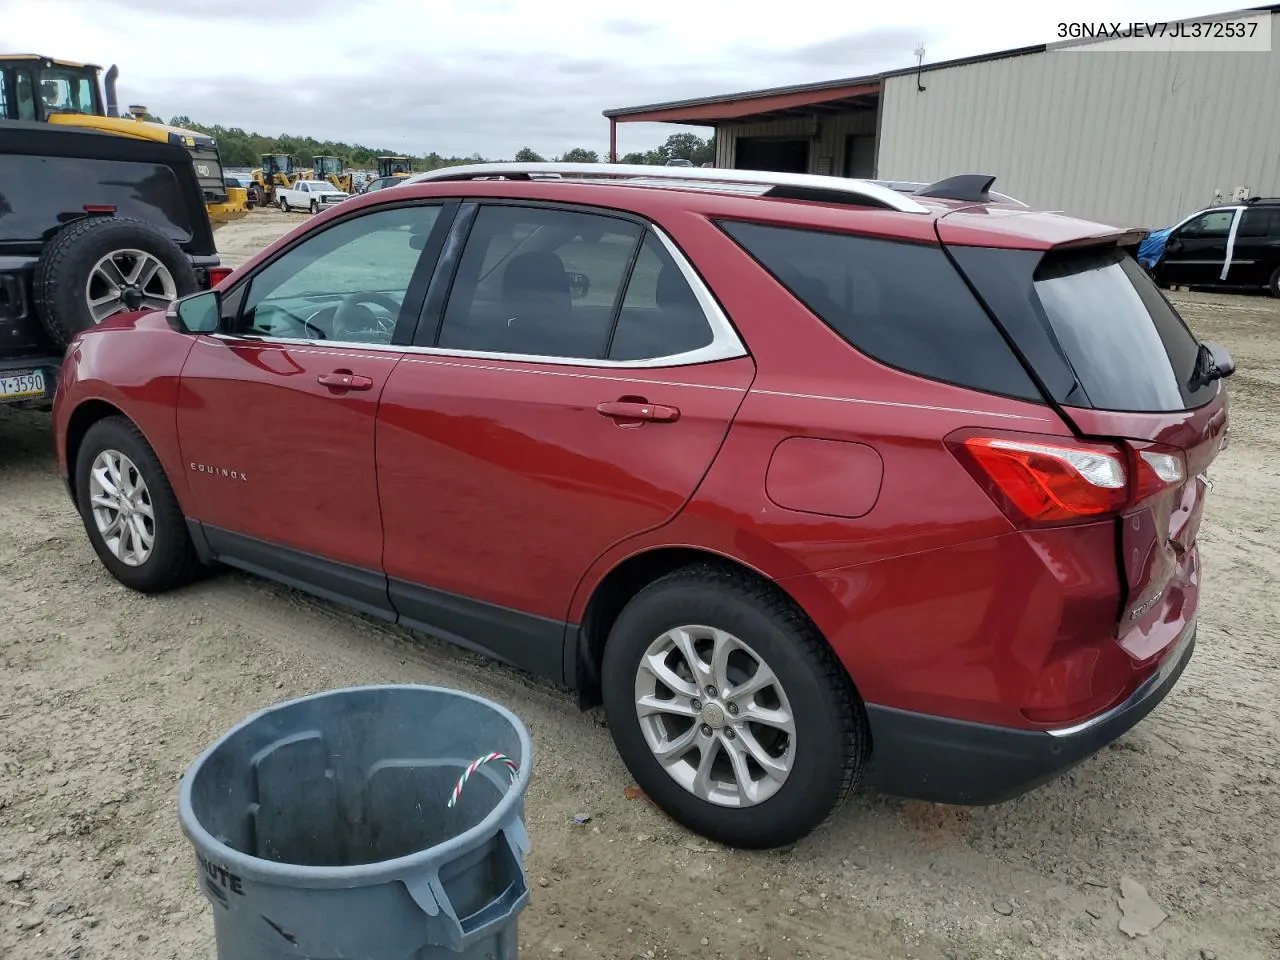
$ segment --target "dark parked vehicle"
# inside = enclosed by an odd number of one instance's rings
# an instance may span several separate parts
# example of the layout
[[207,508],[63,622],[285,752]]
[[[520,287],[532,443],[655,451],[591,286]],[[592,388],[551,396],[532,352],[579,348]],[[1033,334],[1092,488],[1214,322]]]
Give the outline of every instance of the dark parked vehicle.
[[1161,286],[1192,286],[1267,289],[1273,297],[1280,297],[1280,198],[1255,198],[1239,204],[1217,206],[1198,211],[1168,230],[1162,254],[1152,270],[1153,276]]
[[204,563],[223,562],[502,658],[603,701],[610,731],[633,777],[655,802],[693,830],[728,844],[758,847],[790,843],[814,828],[860,780],[908,797],[975,804],[1002,801],[1046,781],[1112,742],[1159,704],[1193,655],[1201,596],[1197,538],[1213,463],[1227,435],[1226,351],[1200,342],[1129,254],[1140,233],[993,201],[988,177],[956,177],[913,195],[845,178],[653,166],[511,163],[446,168],[337,205],[262,251],[212,291],[84,333],[71,348],[54,412],[58,461],[95,552],[120,583],[148,593],[180,586]]
[[46,124],[9,121],[0,144],[0,402],[46,407],[52,402],[65,348],[76,334],[121,312],[164,308],[175,299],[208,287],[222,277],[203,194],[187,150],[180,146]]

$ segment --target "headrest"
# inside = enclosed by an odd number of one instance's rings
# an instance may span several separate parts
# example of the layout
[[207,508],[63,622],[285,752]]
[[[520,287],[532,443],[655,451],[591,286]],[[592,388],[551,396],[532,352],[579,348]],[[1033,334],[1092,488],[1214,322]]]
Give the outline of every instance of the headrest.
[[521,254],[513,258],[504,270],[502,286],[504,296],[534,292],[563,294],[568,297],[570,289],[569,278],[560,257],[550,252],[540,251]]

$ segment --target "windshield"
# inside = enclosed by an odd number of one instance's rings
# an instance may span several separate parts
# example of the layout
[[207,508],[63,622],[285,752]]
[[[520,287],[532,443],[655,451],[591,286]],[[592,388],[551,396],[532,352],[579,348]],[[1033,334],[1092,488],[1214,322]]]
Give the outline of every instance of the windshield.
[[1196,407],[1211,400],[1218,389],[1216,383],[1191,385],[1200,345],[1186,324],[1132,257],[1116,248],[1077,251],[1046,257],[1035,274],[1034,288],[1048,320],[1093,408],[1137,412],[1179,411]]
[[40,71],[39,94],[46,113],[64,112],[92,115],[98,114],[95,94],[96,84],[94,76],[89,72],[72,68],[51,67]]

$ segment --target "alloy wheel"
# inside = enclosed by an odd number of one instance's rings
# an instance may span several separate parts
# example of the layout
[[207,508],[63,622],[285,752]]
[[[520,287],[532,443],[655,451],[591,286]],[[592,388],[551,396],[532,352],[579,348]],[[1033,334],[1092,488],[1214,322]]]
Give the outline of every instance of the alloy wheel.
[[126,566],[139,567],[148,560],[154,550],[156,527],[154,508],[150,492],[137,466],[128,456],[114,449],[104,449],[96,456],[90,469],[89,480],[90,505],[97,530],[109,552]]
[[95,325],[118,313],[147,309],[164,309],[177,298],[177,287],[172,273],[155,255],[136,249],[123,249],[110,252],[98,260],[89,273],[85,288],[86,304]]
[[795,716],[776,674],[749,644],[725,631],[707,626],[689,625],[668,630],[652,642],[641,659],[635,676],[635,707],[643,735],[652,754],[670,777],[698,798],[718,806],[737,808],[758,805],[776,794],[791,773],[795,754]]

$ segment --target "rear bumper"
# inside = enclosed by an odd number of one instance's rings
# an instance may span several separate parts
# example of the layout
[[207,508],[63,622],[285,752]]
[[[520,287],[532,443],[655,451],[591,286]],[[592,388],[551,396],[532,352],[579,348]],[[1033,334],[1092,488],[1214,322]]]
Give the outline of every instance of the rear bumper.
[[874,705],[867,706],[872,735],[873,755],[866,785],[887,794],[934,802],[974,805],[994,804],[1015,798],[1055,778],[1114,741],[1147,716],[1176,684],[1194,652],[1196,628],[1192,623],[1178,641],[1178,646],[1159,670],[1122,703],[1074,727],[1051,731],[1030,731],[951,719]]

